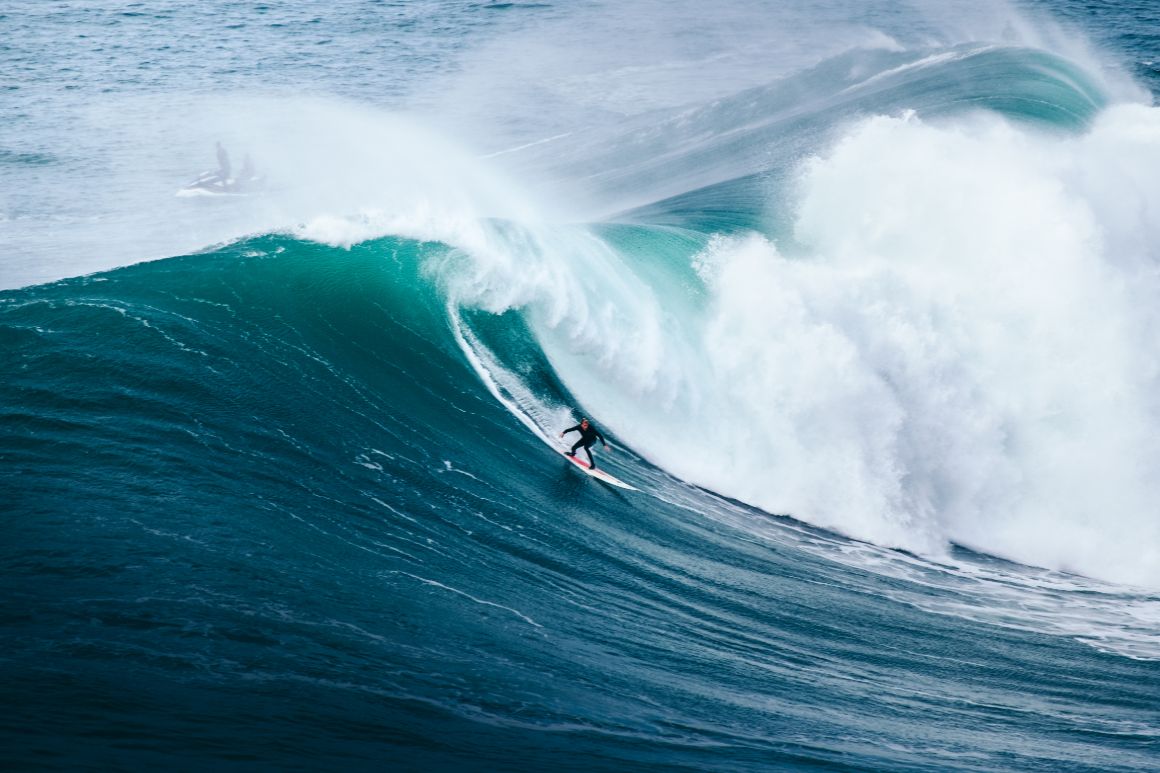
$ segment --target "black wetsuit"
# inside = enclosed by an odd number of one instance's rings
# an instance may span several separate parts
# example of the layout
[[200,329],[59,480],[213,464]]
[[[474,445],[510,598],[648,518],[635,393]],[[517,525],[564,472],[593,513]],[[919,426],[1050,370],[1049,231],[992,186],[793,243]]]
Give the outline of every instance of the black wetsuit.
[[572,446],[569,455],[575,455],[578,448],[583,447],[588,457],[591,469],[596,469],[596,465],[590,447],[599,439],[602,444],[606,445],[605,439],[591,422],[586,429],[579,424],[564,431],[563,435],[573,431],[579,431],[581,435],[580,439]]

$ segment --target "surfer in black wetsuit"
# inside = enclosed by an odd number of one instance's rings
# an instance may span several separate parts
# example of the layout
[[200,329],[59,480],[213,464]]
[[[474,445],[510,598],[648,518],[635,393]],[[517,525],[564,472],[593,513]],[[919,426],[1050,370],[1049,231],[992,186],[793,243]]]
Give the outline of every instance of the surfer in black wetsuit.
[[219,166],[217,173],[220,178],[227,185],[231,175],[231,166],[228,154],[226,150],[219,140],[216,144],[216,152]]
[[590,449],[599,438],[604,449],[608,450],[609,446],[600,432],[586,418],[582,418],[579,424],[560,433],[561,438],[569,432],[576,431],[580,432],[580,438],[566,455],[574,457],[578,448],[583,447],[589,459],[590,469],[595,470],[596,465]]

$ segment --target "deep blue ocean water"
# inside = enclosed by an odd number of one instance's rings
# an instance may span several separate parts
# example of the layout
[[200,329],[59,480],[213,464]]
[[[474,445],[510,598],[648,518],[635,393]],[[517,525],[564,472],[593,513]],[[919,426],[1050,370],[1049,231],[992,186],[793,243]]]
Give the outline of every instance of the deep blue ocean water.
[[[851,3],[535,2],[135,3],[10,1],[0,7],[0,688],[0,765],[8,769],[767,770],[1137,771],[1160,768],[1160,187],[1160,10],[1150,3]],[[600,465],[640,490],[623,492],[588,478],[557,454],[559,431],[590,414],[613,446],[594,449]],[[192,195],[183,186],[215,164],[216,141],[262,178],[232,193]]]

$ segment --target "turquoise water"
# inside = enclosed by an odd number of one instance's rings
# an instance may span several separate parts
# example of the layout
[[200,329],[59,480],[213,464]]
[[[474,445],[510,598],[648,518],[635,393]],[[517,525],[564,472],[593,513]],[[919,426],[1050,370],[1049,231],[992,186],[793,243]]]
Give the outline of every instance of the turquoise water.
[[[567,770],[1146,770],[1160,762],[1160,572],[1156,425],[1160,116],[1151,105],[1159,31],[1152,8],[1088,3],[1018,7],[831,3],[775,9],[739,1],[708,15],[697,3],[478,3],[54,4],[15,2],[0,13],[5,78],[0,106],[0,473],[5,764],[17,769],[192,768]],[[603,487],[554,453],[555,434],[590,414],[613,444],[598,460],[640,492]],[[252,158],[265,183],[242,197],[173,195],[214,161],[214,141]]]

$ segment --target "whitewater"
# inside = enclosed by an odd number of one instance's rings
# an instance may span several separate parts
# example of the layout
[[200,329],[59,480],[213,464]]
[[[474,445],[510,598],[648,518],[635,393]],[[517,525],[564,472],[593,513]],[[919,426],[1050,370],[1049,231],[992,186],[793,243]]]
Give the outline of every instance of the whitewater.
[[[1160,302],[1160,110],[1155,105],[1160,18],[1146,5],[995,3],[726,4],[710,15],[698,3],[383,3],[346,1],[323,11],[301,3],[196,10],[173,3],[43,5],[20,1],[0,13],[6,71],[0,107],[0,425],[5,703],[14,709],[0,724],[8,763],[20,768],[193,767],[561,769],[1142,770],[1160,761]],[[613,491],[569,468],[555,436],[586,414],[611,438],[600,465],[641,491]],[[174,195],[212,162],[216,141],[256,163],[263,185],[236,197]]]

